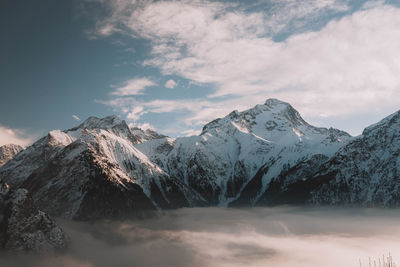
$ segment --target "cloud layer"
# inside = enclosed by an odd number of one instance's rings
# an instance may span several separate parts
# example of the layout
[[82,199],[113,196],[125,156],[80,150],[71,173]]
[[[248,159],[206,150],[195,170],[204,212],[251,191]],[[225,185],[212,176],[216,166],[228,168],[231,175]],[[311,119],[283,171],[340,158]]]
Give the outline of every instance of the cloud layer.
[[149,87],[157,85],[155,82],[148,78],[142,77],[144,78],[134,78],[124,82],[121,86],[117,86],[115,85],[111,86],[116,88],[115,89],[111,94],[117,96],[139,95],[143,93],[147,87]]
[[174,80],[171,79],[169,80],[165,83],[165,87],[170,89],[174,88],[177,84]]
[[400,229],[398,222],[399,216],[396,211],[369,210],[309,209],[287,207],[279,208],[238,209],[212,208],[196,208],[167,211],[154,218],[121,222],[97,222],[85,223],[63,221],[62,225],[71,238],[71,244],[66,252],[56,255],[0,254],[0,265],[14,267],[30,266],[35,267],[59,266],[100,267],[117,266],[121,267],[136,266],[156,266],[231,267],[247,266],[302,267],[322,266],[327,267],[350,267],[359,266],[359,259],[364,266],[368,266],[368,256],[373,259],[382,258],[382,254],[392,253],[395,262],[399,262],[400,256],[399,239]]
[[81,121],[81,119],[76,115],[72,115],[72,118],[77,121]]
[[[177,75],[196,83],[214,87],[214,92],[202,98],[202,109],[185,108],[193,114],[188,120],[197,125],[221,115],[206,109],[212,104],[216,110],[231,110],[237,106],[250,107],[269,97],[275,97],[291,103],[307,117],[336,117],[362,114],[366,116],[378,112],[393,112],[399,108],[400,90],[400,28],[400,9],[377,1],[369,2],[355,12],[350,12],[348,1],[286,1],[265,2],[268,8],[252,9],[239,4],[202,1],[119,1],[110,3],[111,16],[97,23],[97,34],[107,36],[117,32],[123,32],[135,38],[144,38],[151,41],[151,55],[142,65],[158,68],[164,75]],[[161,100],[154,99],[141,104],[141,108],[128,113],[132,119],[138,119],[142,113],[159,112],[160,108],[154,103]],[[128,95],[129,84],[114,91],[115,95]],[[175,110],[183,108],[181,101],[168,100]],[[146,86],[133,87],[132,94],[141,93]],[[330,23],[323,24],[321,18],[331,17]],[[288,37],[280,41],[275,40],[281,33]],[[312,26],[321,23],[321,27],[316,30]]]
[[29,135],[25,130],[18,129],[14,129],[4,126],[0,125],[0,146],[7,144],[15,144],[23,146],[27,146],[29,145],[35,140],[36,136]]

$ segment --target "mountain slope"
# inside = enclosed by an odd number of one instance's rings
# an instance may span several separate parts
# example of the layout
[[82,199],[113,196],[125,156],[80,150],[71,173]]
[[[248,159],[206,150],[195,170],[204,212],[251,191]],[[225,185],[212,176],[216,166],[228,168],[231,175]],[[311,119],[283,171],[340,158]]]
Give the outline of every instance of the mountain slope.
[[[282,204],[303,204],[326,205],[377,206],[392,207],[400,205],[400,110],[377,123],[366,128],[361,136],[357,137],[339,150],[332,158],[315,161],[311,167],[311,162],[301,163],[281,173],[280,178],[274,182],[257,204],[261,205]],[[289,183],[290,177],[298,177]]]
[[361,136],[341,149],[330,161],[322,166],[318,172],[314,175],[314,179],[321,179],[325,177],[326,181],[322,186],[311,192],[310,202],[316,204],[360,204],[364,206],[398,206],[400,203],[400,110],[377,123],[366,128]]

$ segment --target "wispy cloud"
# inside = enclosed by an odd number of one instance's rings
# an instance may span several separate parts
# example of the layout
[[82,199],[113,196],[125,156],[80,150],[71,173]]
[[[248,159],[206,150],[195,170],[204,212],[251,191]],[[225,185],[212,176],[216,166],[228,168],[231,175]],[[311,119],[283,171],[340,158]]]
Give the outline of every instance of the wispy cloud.
[[124,82],[121,86],[112,85],[114,86],[111,86],[115,88],[113,92],[111,93],[112,95],[121,96],[138,95],[143,94],[146,88],[157,85],[155,82],[148,78],[143,77],[145,78],[134,78]]
[[[206,35],[199,39],[184,36],[180,42],[184,44],[188,52],[177,55],[175,51],[155,47],[154,58],[144,63],[160,68],[164,74],[175,74],[202,83],[211,83],[217,85],[215,93],[208,97],[232,95],[243,96],[250,94],[269,95],[284,99],[304,108],[308,114],[341,115],[357,112],[368,112],[372,106],[382,108],[398,104],[400,80],[397,75],[400,71],[400,64],[394,59],[399,57],[400,33],[397,25],[400,21],[400,9],[388,7],[362,11],[337,21],[333,21],[320,31],[294,35],[284,42],[276,42],[269,38],[254,38],[255,33],[250,31],[244,36],[234,36],[235,32],[231,31],[227,35],[235,38],[217,39],[207,31]],[[178,36],[182,32],[177,28]],[[226,24],[225,30],[231,24]],[[225,34],[215,34],[221,37]]]
[[[350,9],[348,0],[285,0],[277,1],[261,0],[251,4],[249,2],[235,3],[201,0],[159,1],[149,1],[131,0],[109,1],[98,0],[111,10],[111,15],[98,20],[93,34],[97,34],[101,36],[108,36],[116,32],[132,34],[136,37],[146,37],[150,38],[162,35],[175,34],[180,37],[187,35],[200,37],[206,33],[208,26],[212,31],[219,30],[224,30],[225,24],[217,25],[225,20],[229,31],[233,30],[244,33],[249,30],[272,34],[280,32],[286,28],[295,29],[301,28],[307,23],[315,23],[319,17],[345,12]],[[257,20],[262,23],[253,24]],[[253,20],[242,20],[248,18]]]
[[15,144],[23,146],[27,146],[31,144],[37,137],[36,135],[32,135],[21,129],[15,129],[0,125],[0,147],[1,145],[10,144]]
[[[254,10],[248,9],[242,4],[201,1],[126,1],[110,2],[111,16],[97,24],[98,33],[106,36],[121,30],[135,38],[145,38],[151,40],[152,48],[150,57],[143,62],[144,66],[156,67],[165,75],[176,75],[201,84],[211,84],[216,90],[203,99],[193,99],[188,101],[174,100],[169,108],[157,106],[164,100],[152,100],[140,105],[131,117],[137,119],[144,113],[188,109],[192,114],[186,117],[186,123],[197,123],[218,114],[215,110],[231,110],[236,106],[250,106],[261,102],[268,97],[276,97],[294,104],[305,116],[326,117],[360,114],[368,115],[379,110],[393,111],[398,108],[400,96],[400,52],[398,48],[400,44],[400,9],[377,1],[370,1],[356,12],[351,11],[347,1],[334,0],[320,1],[258,1],[257,6],[269,5],[267,9],[258,8]],[[322,16],[331,17],[331,21],[315,29],[309,25],[317,25]],[[284,32],[287,36],[283,41],[276,41],[275,37]],[[201,110],[182,103],[194,101]],[[333,14],[343,14],[333,20]],[[239,98],[247,98],[246,105]],[[232,105],[219,109],[223,105]]]
[[81,121],[81,119],[76,115],[72,115],[72,118],[77,121]]
[[99,103],[107,105],[124,114],[128,120],[134,121],[136,123],[145,115],[150,113],[155,114],[163,114],[173,112],[178,112],[182,115],[177,115],[177,119],[168,122],[168,124],[156,129],[166,134],[177,135],[175,134],[191,135],[200,133],[199,129],[205,124],[216,118],[223,117],[229,113],[234,109],[240,110],[244,110],[251,107],[255,104],[261,104],[265,101],[256,95],[251,95],[239,98],[229,99],[222,101],[205,100],[200,98],[173,100],[165,100],[157,99],[150,101],[139,100],[133,97],[119,97],[105,101],[95,100]]
[[129,127],[133,128],[134,127],[141,128],[139,129],[145,130],[149,130],[147,129],[154,130],[155,130],[155,127],[149,123],[145,122],[146,123],[129,123]]
[[180,133],[184,134],[186,136],[195,136],[200,134],[201,132],[200,130],[188,129],[189,130],[185,130]]
[[[214,105],[212,102],[199,99],[169,100],[162,100],[158,99],[150,101],[142,101],[132,97],[127,97],[123,98],[116,98],[106,101],[96,101],[98,102],[116,108],[126,114],[127,118],[133,121],[139,120],[141,116],[150,113],[165,113],[179,111],[190,111],[189,115],[190,114],[195,114],[203,110],[208,107],[212,107]],[[190,124],[190,119],[186,121]]]

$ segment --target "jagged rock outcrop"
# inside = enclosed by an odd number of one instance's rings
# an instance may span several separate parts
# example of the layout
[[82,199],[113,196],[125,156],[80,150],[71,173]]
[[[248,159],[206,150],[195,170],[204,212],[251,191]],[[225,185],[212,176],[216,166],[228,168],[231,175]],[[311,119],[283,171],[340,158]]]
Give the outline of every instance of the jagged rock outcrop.
[[21,188],[16,190],[12,190],[9,185],[0,179],[0,248],[11,250],[21,250],[41,252],[64,249],[68,243],[68,239],[66,235],[53,219],[45,213],[37,209],[27,190]]
[[6,145],[0,146],[0,167],[3,165],[17,154],[24,149],[23,148],[23,147],[13,144],[10,144]]

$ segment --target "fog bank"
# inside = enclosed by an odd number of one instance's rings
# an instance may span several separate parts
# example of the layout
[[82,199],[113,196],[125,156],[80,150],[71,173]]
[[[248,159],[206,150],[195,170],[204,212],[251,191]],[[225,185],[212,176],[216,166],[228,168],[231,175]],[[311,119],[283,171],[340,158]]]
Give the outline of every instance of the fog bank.
[[399,210],[351,209],[309,209],[289,207],[275,208],[234,209],[218,208],[197,208],[174,210],[161,213],[154,218],[141,220],[120,222],[104,221],[91,223],[59,221],[72,240],[69,249],[62,253],[50,255],[32,255],[24,253],[0,253],[0,266],[18,267],[23,266],[65,267],[70,266],[88,267],[175,266],[213,267],[258,266],[291,267],[295,266],[354,267],[359,266],[359,258],[366,267],[368,258],[377,258],[390,252],[395,262],[399,263],[400,257],[400,214]]

